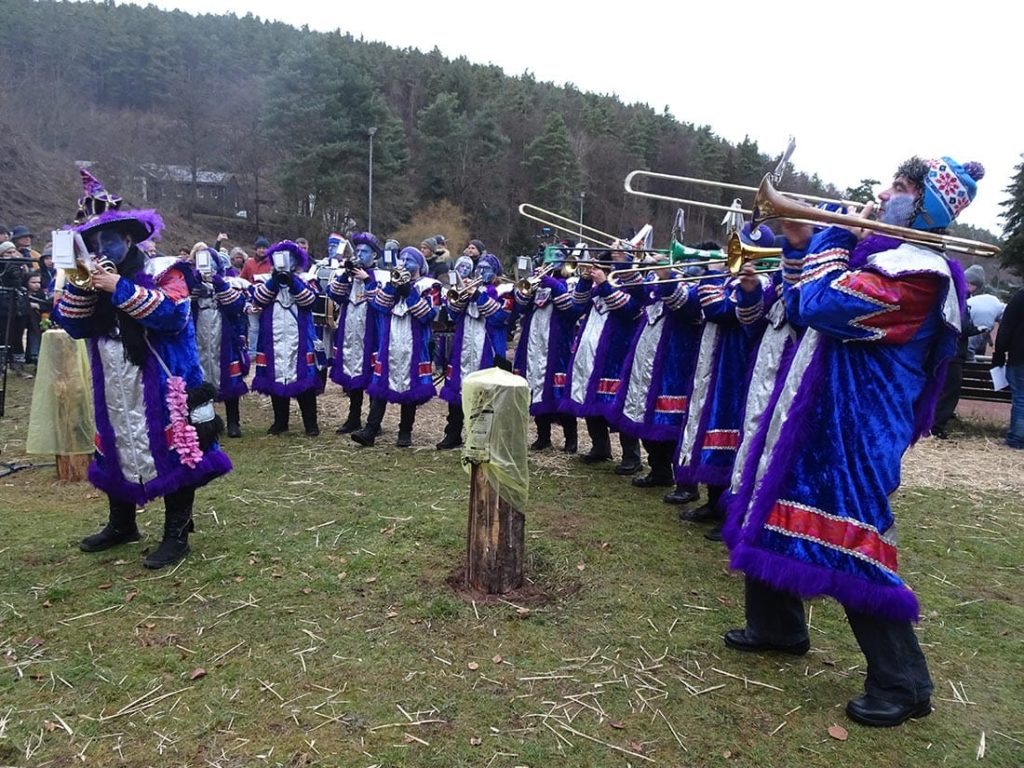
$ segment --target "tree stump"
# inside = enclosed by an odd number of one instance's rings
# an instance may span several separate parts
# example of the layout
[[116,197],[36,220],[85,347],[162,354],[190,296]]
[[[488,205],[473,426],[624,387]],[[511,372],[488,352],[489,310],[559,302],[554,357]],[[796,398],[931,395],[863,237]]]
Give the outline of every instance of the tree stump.
[[525,516],[500,496],[487,480],[486,473],[478,463],[471,466],[471,482],[467,539],[466,587],[489,594],[504,594],[522,585],[525,541]]
[[91,458],[89,455],[81,454],[73,455],[56,455],[56,468],[58,480],[65,482],[81,482],[87,480],[87,473]]

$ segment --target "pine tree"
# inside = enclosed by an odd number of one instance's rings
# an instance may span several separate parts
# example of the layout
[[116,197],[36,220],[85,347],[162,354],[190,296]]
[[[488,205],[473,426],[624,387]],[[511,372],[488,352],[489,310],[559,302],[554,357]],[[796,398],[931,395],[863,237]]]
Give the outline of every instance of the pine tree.
[[1005,222],[1004,233],[1005,240],[1002,253],[1002,266],[1010,269],[1020,275],[1024,276],[1024,154],[1022,160],[1015,168],[1015,173],[1010,185],[1005,191],[1011,196],[1001,204],[1005,211],[1001,215]]
[[567,126],[561,113],[555,112],[548,118],[543,133],[526,147],[525,158],[532,194],[531,202],[544,208],[566,215],[570,214],[575,191],[578,186],[576,159],[571,150]]

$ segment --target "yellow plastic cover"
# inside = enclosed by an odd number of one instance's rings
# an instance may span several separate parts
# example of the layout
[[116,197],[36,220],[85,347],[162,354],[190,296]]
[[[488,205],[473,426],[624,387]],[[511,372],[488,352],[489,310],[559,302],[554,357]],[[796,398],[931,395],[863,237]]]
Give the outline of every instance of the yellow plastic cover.
[[92,392],[91,373],[87,349],[84,341],[72,339],[64,330],[54,328],[46,331],[42,336],[31,405],[26,447],[27,453],[45,455],[93,454],[95,429]]
[[490,368],[467,375],[462,383],[462,402],[467,424],[467,439],[462,454],[463,466],[468,474],[473,463],[481,466],[489,483],[501,497],[520,510],[528,499],[529,486],[528,471],[528,431],[530,396],[529,385],[524,378],[498,368]]

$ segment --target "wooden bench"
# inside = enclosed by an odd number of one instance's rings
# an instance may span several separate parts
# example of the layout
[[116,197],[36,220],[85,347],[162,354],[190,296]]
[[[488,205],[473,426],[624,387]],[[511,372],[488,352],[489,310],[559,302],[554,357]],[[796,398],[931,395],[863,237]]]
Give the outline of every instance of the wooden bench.
[[999,391],[994,390],[990,373],[991,363],[989,357],[978,357],[975,361],[965,362],[963,366],[963,379],[960,397],[962,399],[993,402],[1011,402],[1011,391],[1008,387]]

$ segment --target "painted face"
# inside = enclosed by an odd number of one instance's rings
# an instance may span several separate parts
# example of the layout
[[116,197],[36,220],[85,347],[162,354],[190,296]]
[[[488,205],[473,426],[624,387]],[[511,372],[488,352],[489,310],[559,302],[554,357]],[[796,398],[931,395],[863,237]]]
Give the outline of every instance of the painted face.
[[473,272],[473,262],[467,259],[459,259],[455,265],[454,271],[458,274],[460,278],[465,279],[469,277]]
[[122,264],[131,245],[129,238],[121,233],[112,229],[103,229],[96,235],[96,250],[98,255],[109,260],[116,265]]
[[401,257],[402,265],[413,277],[418,277],[420,270],[420,262],[411,254],[406,253]]
[[327,251],[328,258],[332,259],[336,257],[338,249],[340,246],[340,241],[333,238],[328,240]]
[[486,261],[481,261],[477,266],[475,271],[477,276],[481,278],[485,283],[490,284],[495,279],[495,271],[492,265]]
[[878,195],[882,205],[878,217],[880,222],[901,226],[908,226],[914,217],[921,191],[916,185],[901,175],[895,179],[890,187]]
[[365,269],[371,267],[376,259],[376,254],[373,248],[369,244],[361,243],[355,246],[354,253],[360,264]]

